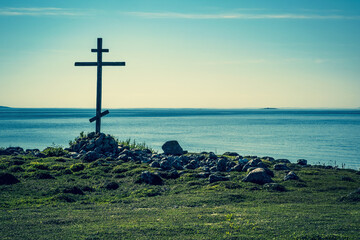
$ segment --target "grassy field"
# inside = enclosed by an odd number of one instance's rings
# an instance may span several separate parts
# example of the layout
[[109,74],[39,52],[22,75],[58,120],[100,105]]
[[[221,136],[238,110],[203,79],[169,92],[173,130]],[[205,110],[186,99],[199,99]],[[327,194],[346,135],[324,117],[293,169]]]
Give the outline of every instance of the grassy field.
[[[359,194],[348,195],[360,187],[360,175],[356,170],[336,169],[326,169],[320,166],[314,167],[301,167],[295,164],[287,164],[302,179],[297,181],[283,181],[285,171],[275,171],[274,181],[286,188],[270,189],[260,185],[242,182],[245,172],[228,172],[223,175],[230,175],[230,181],[210,183],[208,179],[198,177],[199,170],[185,170],[178,179],[164,179],[164,185],[154,186],[138,182],[141,172],[147,170],[151,172],[158,171],[145,164],[140,164],[103,159],[88,163],[62,157],[35,158],[29,155],[22,156],[0,156],[0,173],[10,173],[21,182],[9,185],[0,185],[0,239],[7,239],[359,239],[360,229],[360,213]],[[264,161],[271,169],[272,163]]]

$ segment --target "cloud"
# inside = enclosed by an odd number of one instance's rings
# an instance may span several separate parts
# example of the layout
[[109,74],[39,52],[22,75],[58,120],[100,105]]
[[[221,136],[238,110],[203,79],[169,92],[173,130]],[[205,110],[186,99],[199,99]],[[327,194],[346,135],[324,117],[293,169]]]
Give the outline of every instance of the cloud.
[[360,20],[360,16],[331,15],[307,14],[293,14],[289,13],[275,14],[249,14],[233,13],[235,14],[230,13],[212,14],[194,14],[171,12],[125,12],[125,14],[138,17],[149,18],[156,18],[189,19],[242,19],[246,20],[257,19],[304,19],[327,20]]
[[84,15],[81,13],[77,12],[73,10],[61,8],[54,8],[50,7],[42,8],[38,8],[32,7],[34,8],[0,8],[0,16],[73,16]]

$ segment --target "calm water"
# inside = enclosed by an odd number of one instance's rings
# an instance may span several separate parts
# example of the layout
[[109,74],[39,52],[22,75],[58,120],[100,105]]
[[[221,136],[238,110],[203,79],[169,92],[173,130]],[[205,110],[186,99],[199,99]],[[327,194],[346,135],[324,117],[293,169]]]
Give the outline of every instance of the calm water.
[[[184,149],[190,151],[211,151],[220,154],[226,151],[235,151],[242,155],[271,156],[275,158],[286,158],[293,162],[303,157],[313,164],[316,163],[338,165],[345,164],[346,168],[360,168],[360,109],[354,110],[242,110],[207,109],[116,109],[110,110],[110,114],[103,118],[102,131],[113,135],[121,139],[132,138],[139,142],[144,142],[151,147],[160,151],[163,143],[168,140],[178,140]],[[82,131],[88,132],[94,131],[95,125],[89,123],[88,119],[94,116],[94,109],[0,109],[0,147],[17,146],[42,149],[52,144],[60,145],[64,147],[68,146],[69,140],[73,140]]]

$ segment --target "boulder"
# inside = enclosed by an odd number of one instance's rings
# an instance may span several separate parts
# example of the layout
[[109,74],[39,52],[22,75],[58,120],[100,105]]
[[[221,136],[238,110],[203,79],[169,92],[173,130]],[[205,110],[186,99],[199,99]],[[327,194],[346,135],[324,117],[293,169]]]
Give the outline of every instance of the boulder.
[[166,142],[162,145],[162,149],[166,155],[181,155],[183,154],[183,150],[182,148],[176,140],[171,140],[173,141],[168,141]]
[[140,177],[140,181],[151,185],[162,185],[163,183],[163,182],[162,178],[158,175],[157,174],[146,171],[145,171],[141,173]]
[[288,167],[284,164],[275,164],[274,166],[274,170],[290,170],[289,167]]
[[215,160],[217,159],[217,157],[215,153],[211,152],[209,154],[209,158]]
[[226,152],[224,153],[222,154],[224,155],[237,157],[235,156],[239,156],[239,154],[235,152]]
[[297,162],[298,165],[306,166],[307,164],[307,160],[305,159],[301,159],[297,160]]
[[231,180],[227,177],[220,176],[218,175],[213,174],[209,176],[209,182],[211,183],[221,181],[227,181]]
[[84,161],[87,162],[92,162],[100,158],[100,154],[96,153],[98,152],[92,151],[90,151],[88,152],[80,158]]
[[241,172],[243,167],[243,165],[242,164],[238,164],[231,168],[232,172],[233,171]]
[[250,182],[260,184],[270,183],[273,182],[273,181],[270,176],[266,173],[265,169],[261,168],[257,168],[249,172],[247,176],[241,181],[246,182]]
[[217,164],[217,168],[219,172],[220,171],[223,172],[227,170],[227,166],[228,160],[223,158],[219,160]]
[[291,180],[299,180],[299,177],[292,171],[291,171],[284,177],[284,181]]
[[256,158],[256,159],[251,160],[245,164],[242,170],[242,171],[246,171],[250,168],[252,167],[259,168],[266,168],[266,165],[263,163],[262,162],[260,159]]

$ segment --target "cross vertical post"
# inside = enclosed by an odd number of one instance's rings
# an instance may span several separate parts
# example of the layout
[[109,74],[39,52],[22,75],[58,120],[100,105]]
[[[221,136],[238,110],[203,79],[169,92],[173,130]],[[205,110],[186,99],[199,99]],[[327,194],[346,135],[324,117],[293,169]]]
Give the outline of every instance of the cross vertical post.
[[110,114],[108,110],[101,112],[102,90],[102,66],[125,66],[125,62],[103,62],[102,59],[102,53],[105,52],[109,52],[109,49],[103,49],[102,46],[102,38],[98,38],[97,41],[97,48],[95,49],[91,49],[91,52],[96,52],[97,54],[97,62],[75,62],[75,66],[97,66],[97,79],[96,110],[96,116],[88,120],[91,122],[96,121],[96,124],[95,131],[98,135],[100,133],[101,121],[101,117],[106,116],[104,115]]
[[[100,116],[101,113],[101,109],[102,93],[102,64],[101,66],[102,60],[102,38],[98,38],[97,41],[97,64],[98,62],[97,69],[97,92],[96,111],[96,116]],[[96,133],[100,133],[101,119],[101,117],[97,118],[99,119],[96,119]]]

